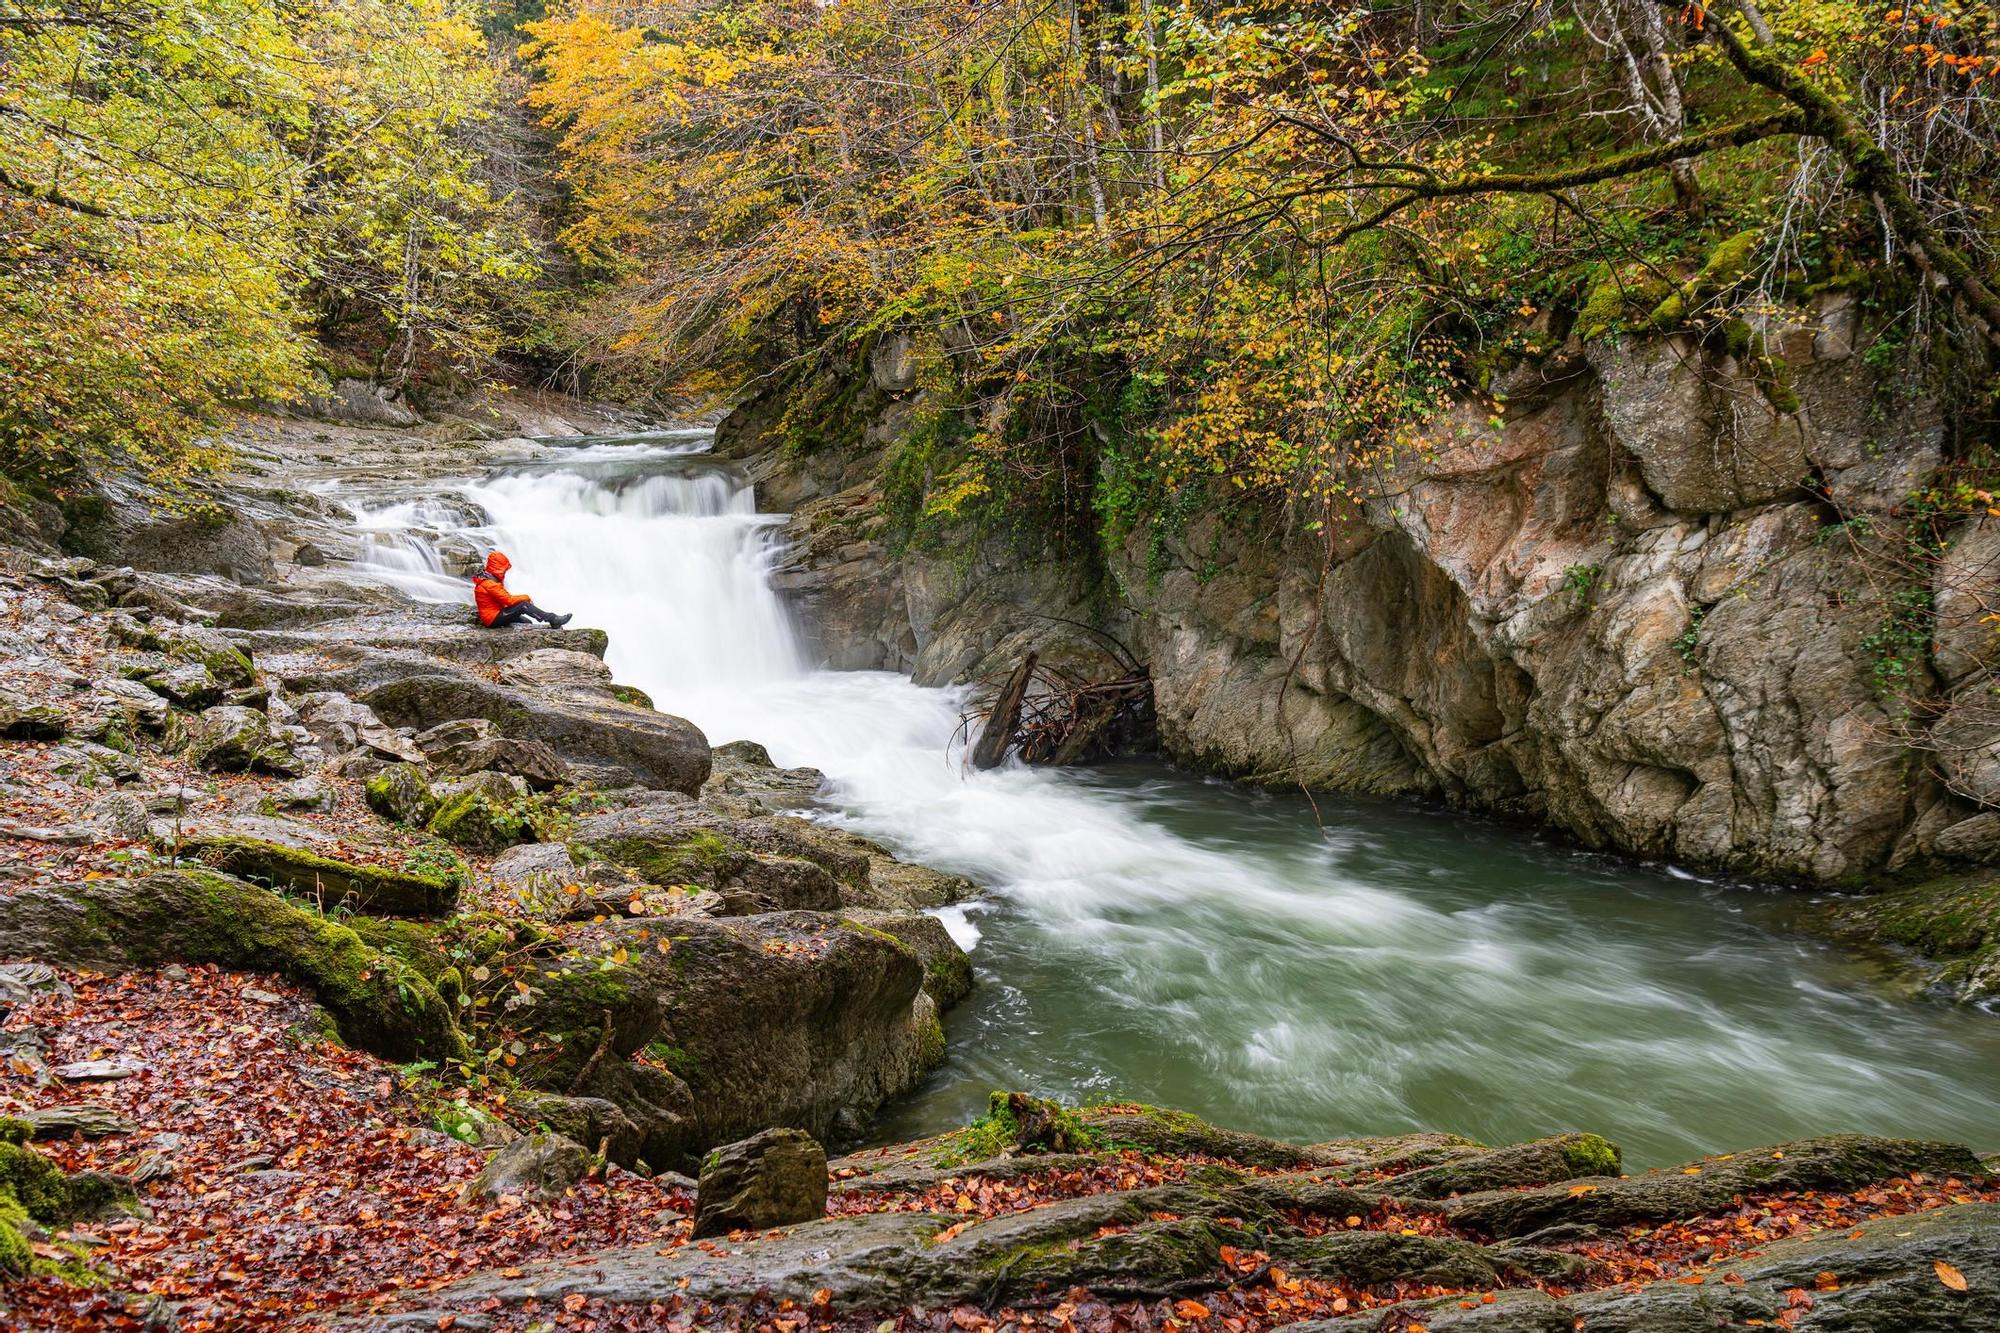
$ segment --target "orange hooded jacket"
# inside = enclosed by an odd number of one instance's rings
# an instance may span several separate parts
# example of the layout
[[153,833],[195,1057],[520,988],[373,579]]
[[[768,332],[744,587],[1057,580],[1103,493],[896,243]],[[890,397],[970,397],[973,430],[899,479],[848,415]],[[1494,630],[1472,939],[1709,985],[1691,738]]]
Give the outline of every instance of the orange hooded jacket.
[[474,576],[475,599],[480,620],[485,626],[492,626],[499,615],[505,609],[531,600],[528,595],[511,593],[504,587],[504,579],[511,566],[511,561],[502,552],[494,551],[489,556],[482,571]]

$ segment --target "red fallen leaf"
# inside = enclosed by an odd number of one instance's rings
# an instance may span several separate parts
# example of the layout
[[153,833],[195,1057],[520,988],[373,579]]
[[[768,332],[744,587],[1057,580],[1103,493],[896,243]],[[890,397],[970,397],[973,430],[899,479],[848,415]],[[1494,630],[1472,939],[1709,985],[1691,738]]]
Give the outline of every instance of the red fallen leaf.
[[1183,1318],[1191,1320],[1207,1318],[1213,1313],[1208,1306],[1198,1301],[1190,1299],[1183,1299],[1176,1302],[1174,1308],[1177,1314]]
[[587,1299],[582,1293],[571,1293],[563,1299],[562,1303],[565,1310],[572,1313],[582,1308]]
[[1831,1291],[1838,1290],[1840,1285],[1837,1275],[1830,1271],[1823,1271],[1815,1276],[1815,1287],[1822,1291]]

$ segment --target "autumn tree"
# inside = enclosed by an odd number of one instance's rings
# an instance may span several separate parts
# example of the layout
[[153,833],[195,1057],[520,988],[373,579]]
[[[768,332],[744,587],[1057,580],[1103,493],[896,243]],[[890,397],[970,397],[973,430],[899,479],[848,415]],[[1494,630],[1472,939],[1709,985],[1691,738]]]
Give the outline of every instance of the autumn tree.
[[499,339],[488,314],[494,293],[526,275],[526,256],[502,205],[478,178],[464,135],[492,111],[493,81],[478,28],[449,0],[344,0],[304,7],[253,0],[52,0],[0,6],[0,316],[0,461],[13,476],[49,482],[93,458],[119,459],[171,482],[217,460],[209,440],[230,403],[294,397],[314,381],[312,327],[354,305],[374,312],[394,379],[406,377],[418,350],[467,358],[491,350]]

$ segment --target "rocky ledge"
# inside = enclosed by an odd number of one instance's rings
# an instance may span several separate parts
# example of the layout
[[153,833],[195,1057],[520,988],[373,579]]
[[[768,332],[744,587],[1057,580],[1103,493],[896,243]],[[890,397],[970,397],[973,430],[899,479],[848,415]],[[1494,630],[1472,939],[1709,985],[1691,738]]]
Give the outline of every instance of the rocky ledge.
[[[807,818],[821,781],[814,770],[779,770],[751,740],[722,746],[611,677],[597,630],[482,631],[464,607],[423,605],[312,560],[247,519],[187,529],[154,570],[44,553],[25,517],[15,545],[0,549],[0,957],[95,971],[207,964],[273,975],[310,993],[326,1031],[363,1050],[505,1088],[523,1117],[563,1128],[618,1163],[649,1172],[690,1166],[706,1148],[781,1122],[833,1141],[856,1136],[884,1102],[913,1086],[943,1057],[940,1011],[965,994],[971,969],[940,923],[916,909],[955,900],[970,886]],[[153,554],[167,550],[142,513],[120,519],[126,545]],[[25,1057],[17,1073],[44,1078],[44,1064]],[[276,435],[297,451],[310,431]]]

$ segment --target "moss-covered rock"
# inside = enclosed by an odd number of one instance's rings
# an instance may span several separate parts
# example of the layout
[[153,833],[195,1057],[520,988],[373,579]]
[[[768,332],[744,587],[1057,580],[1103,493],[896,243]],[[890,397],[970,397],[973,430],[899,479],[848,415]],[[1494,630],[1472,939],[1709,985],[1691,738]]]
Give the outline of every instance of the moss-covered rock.
[[1967,1148],[1954,1144],[1845,1135],[1801,1141],[1704,1160],[1681,1169],[1635,1177],[1597,1176],[1576,1184],[1556,1184],[1531,1190],[1497,1189],[1466,1195],[1443,1208],[1453,1225],[1494,1237],[1522,1236],[1552,1225],[1617,1226],[1677,1220],[1724,1208],[1734,1198],[1745,1193],[1816,1190],[1839,1191],[1915,1171],[1940,1176],[1976,1177],[1983,1169]]
[[498,851],[522,842],[535,841],[528,799],[516,791],[504,774],[486,773],[468,777],[466,786],[442,800],[427,826],[432,834],[471,850]]
[[59,740],[67,730],[66,716],[61,708],[51,704],[34,702],[12,691],[0,691],[0,737],[29,740]]
[[105,1172],[65,1173],[55,1164],[23,1144],[0,1142],[0,1194],[13,1198],[35,1222],[50,1226],[65,1226],[77,1220],[135,1207],[137,1197],[130,1182]]
[[1656,329],[1670,329],[1680,323],[1703,302],[1729,289],[1743,278],[1762,238],[1761,230],[1753,229],[1732,236],[1718,244],[1710,253],[1699,272],[1662,299],[1651,312],[1650,322]]
[[933,1158],[940,1165],[972,1162],[1018,1154],[1066,1154],[1091,1152],[1103,1145],[1103,1136],[1080,1118],[1077,1112],[1058,1103],[1019,1092],[991,1092],[986,1112],[971,1124],[941,1140]]
[[307,899],[326,912],[341,907],[351,911],[385,915],[435,917],[449,913],[456,905],[460,887],[455,879],[417,872],[346,862],[277,843],[236,836],[205,838],[197,834],[183,841],[182,850],[209,867]]
[[189,761],[209,771],[245,772],[258,771],[289,777],[299,776],[305,766],[289,744],[273,734],[265,714],[255,709],[231,704],[206,709],[187,727],[184,754]]
[[276,973],[313,991],[338,1022],[349,1043],[396,1060],[461,1058],[466,1050],[449,1008],[421,973],[394,957],[367,945],[355,932],[261,887],[218,873],[186,869],[129,879],[111,878],[70,883],[48,882],[0,888],[0,954],[84,967],[153,966],[180,960]]
[[438,811],[439,803],[422,770],[407,762],[392,765],[366,780],[363,794],[371,809],[386,820],[416,828],[424,827]]
[[1594,1134],[1569,1134],[1495,1149],[1404,1174],[1394,1181],[1397,1194],[1420,1198],[1438,1198],[1484,1190],[1548,1184],[1577,1178],[1616,1175],[1620,1168],[1620,1153],[1611,1143]]
[[1328,1164],[1327,1155],[1315,1149],[1217,1127],[1185,1112],[1140,1105],[1122,1105],[1087,1109],[1082,1113],[1085,1122],[1107,1142],[1132,1145],[1150,1154],[1176,1156],[1211,1156],[1258,1167],[1285,1169]]
[[1983,870],[1949,875],[1863,897],[1835,899],[1819,905],[1814,919],[1822,928],[1849,943],[1866,947],[1887,945],[1914,955],[1921,985],[1961,1003],[1987,1003],[2000,996],[2000,872]]
[[1648,265],[1634,263],[1615,268],[1603,267],[1594,272],[1575,324],[1576,333],[1585,340],[1600,338],[1617,327],[1634,323],[1669,293],[1671,287]]
[[969,994],[974,983],[971,961],[938,918],[922,913],[896,913],[857,911],[848,916],[849,923],[859,928],[878,930],[914,951],[925,967],[925,988],[940,1011],[946,1010]]

